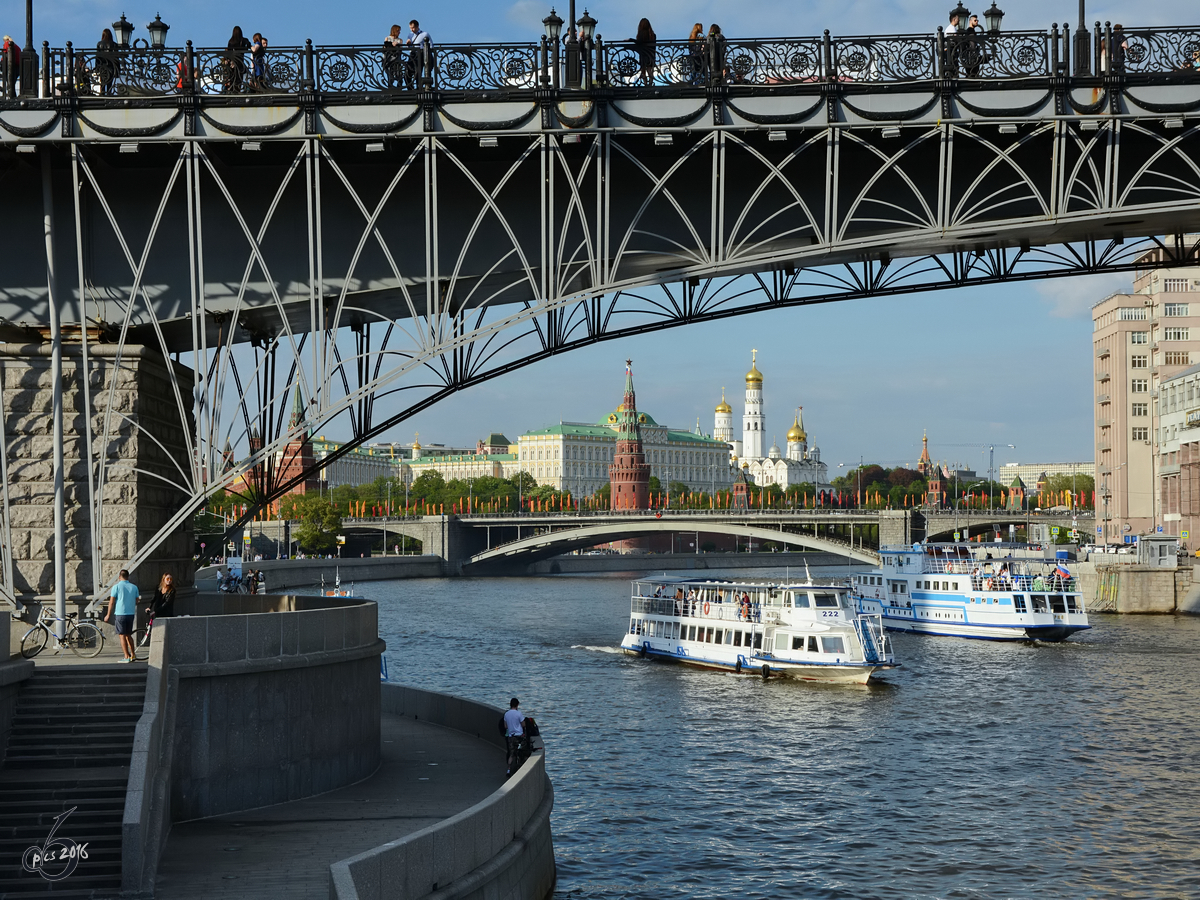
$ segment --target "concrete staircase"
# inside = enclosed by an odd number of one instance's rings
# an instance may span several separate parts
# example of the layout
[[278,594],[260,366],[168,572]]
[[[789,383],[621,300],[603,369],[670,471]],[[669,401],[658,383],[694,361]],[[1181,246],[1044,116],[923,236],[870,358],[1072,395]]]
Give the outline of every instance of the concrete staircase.
[[[13,863],[0,869],[0,899],[46,895],[65,898],[116,897],[121,885],[121,831],[135,727],[142,712],[147,675],[143,665],[41,666],[21,687],[0,774],[0,858]],[[54,818],[74,806],[76,810],[63,820],[55,836],[86,845],[87,856],[66,880],[51,883],[36,873],[24,872],[19,862],[28,847],[41,846],[54,826]]]

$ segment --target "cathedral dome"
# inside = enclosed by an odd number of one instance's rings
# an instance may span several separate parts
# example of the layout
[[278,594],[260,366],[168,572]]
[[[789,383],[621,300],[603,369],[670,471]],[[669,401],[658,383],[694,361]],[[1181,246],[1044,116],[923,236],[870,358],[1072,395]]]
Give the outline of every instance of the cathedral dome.
[[732,407],[725,401],[724,389],[722,389],[722,397],[720,403],[715,408],[715,413],[732,413]]
[[798,412],[793,425],[788,431],[786,437],[788,443],[795,443],[806,442],[806,433],[800,421],[800,415]]
[[778,459],[782,456],[781,451],[777,443],[773,442],[773,443],[768,453],[768,457],[771,459]]

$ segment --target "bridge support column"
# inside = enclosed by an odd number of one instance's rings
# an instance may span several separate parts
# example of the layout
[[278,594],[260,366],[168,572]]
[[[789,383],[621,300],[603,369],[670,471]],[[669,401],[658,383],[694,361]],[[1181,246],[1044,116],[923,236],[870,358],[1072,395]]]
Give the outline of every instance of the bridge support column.
[[[166,360],[144,347],[125,345],[118,367],[116,345],[88,345],[88,368],[92,410],[85,410],[80,344],[62,345],[61,397],[56,398],[51,345],[0,344],[0,411],[3,415],[3,466],[0,470],[0,498],[7,526],[0,582],[10,601],[19,606],[52,602],[56,587],[65,592],[69,609],[82,607],[92,595],[106,594],[124,560],[132,558],[178,510],[187,496],[181,488],[195,470],[187,450],[183,421],[194,432],[189,408],[182,419],[170,386]],[[179,588],[190,589],[194,582],[191,518],[131,574],[147,599],[164,573],[171,572]],[[61,544],[55,539],[53,409],[57,398],[63,411],[65,538]],[[92,434],[91,464],[107,468],[104,492],[93,505],[90,490],[100,480],[88,471],[87,434]],[[192,372],[176,365],[177,382],[191,385]],[[65,585],[58,586],[55,568],[65,573]]]
[[908,545],[925,538],[925,524],[924,515],[916,510],[880,510],[879,515],[879,547]]
[[475,552],[484,547],[474,547],[474,543],[479,543],[479,529],[466,528],[456,517],[450,515],[424,516],[414,532],[422,542],[422,553],[426,555],[435,555],[441,557],[443,564],[443,572],[447,575],[461,575],[463,563]]

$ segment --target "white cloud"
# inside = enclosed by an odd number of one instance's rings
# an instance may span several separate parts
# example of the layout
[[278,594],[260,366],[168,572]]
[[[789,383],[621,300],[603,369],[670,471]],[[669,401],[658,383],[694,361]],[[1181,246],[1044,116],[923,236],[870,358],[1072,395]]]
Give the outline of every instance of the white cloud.
[[1131,290],[1131,273],[1107,273],[1046,280],[1036,284],[1036,290],[1049,309],[1050,315],[1059,318],[1090,318],[1091,307],[1112,293]]

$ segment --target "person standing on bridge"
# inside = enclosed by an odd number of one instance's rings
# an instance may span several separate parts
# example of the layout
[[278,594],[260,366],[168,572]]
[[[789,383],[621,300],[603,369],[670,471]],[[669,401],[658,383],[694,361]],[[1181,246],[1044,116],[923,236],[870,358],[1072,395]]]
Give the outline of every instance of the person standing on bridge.
[[414,19],[409,24],[411,35],[406,41],[411,47],[407,63],[406,76],[409,90],[413,90],[419,84],[428,63],[432,61],[428,59],[432,51],[431,38],[428,32],[421,29],[418,21]]
[[246,70],[245,57],[245,52],[250,49],[250,43],[244,36],[240,26],[234,26],[223,59],[224,76],[223,93],[240,93],[243,89],[243,82]]
[[394,24],[391,28],[388,36],[384,39],[382,51],[383,55],[383,71],[387,81],[388,88],[404,88],[404,74],[403,47],[405,42],[401,35],[402,30],[400,24]]
[[21,54],[20,48],[16,41],[8,35],[4,35],[3,42],[2,57],[0,57],[0,69],[3,73],[3,99],[14,99],[16,95],[16,86],[19,75]]
[[688,38],[688,52],[691,62],[691,71],[690,84],[695,85],[703,84],[706,70],[705,57],[705,48],[704,27],[702,23],[696,22],[693,27]]
[[652,28],[648,18],[643,17],[638,24],[637,33],[634,39],[634,45],[639,58],[640,76],[644,85],[652,86],[656,64],[656,35]]
[[124,654],[124,662],[133,663],[135,656],[133,635],[137,609],[137,602],[141,599],[138,587],[130,582],[128,570],[121,569],[117,583],[111,589],[108,609],[103,621],[113,623]]

